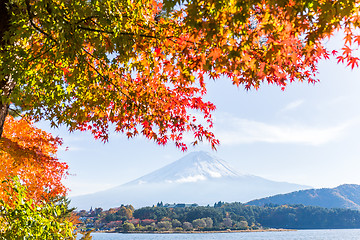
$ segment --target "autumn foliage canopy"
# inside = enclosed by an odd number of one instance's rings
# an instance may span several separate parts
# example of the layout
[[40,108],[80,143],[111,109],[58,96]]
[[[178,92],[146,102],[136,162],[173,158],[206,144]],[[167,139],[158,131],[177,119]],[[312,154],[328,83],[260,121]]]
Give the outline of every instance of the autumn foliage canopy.
[[9,188],[6,182],[13,177],[18,178],[27,190],[27,197],[36,202],[46,201],[56,197],[65,195],[66,189],[60,181],[67,175],[68,164],[58,161],[56,153],[62,141],[58,138],[53,137],[49,134],[35,127],[29,122],[24,119],[17,120],[10,116],[7,117],[3,136],[0,140],[0,157],[1,161],[0,176],[0,199],[6,200],[9,196],[4,190]]
[[[358,67],[359,59],[355,53],[360,44],[359,28],[360,24],[360,0],[255,0],[251,1],[235,0],[161,0],[16,0],[8,1],[9,24],[8,31],[3,33],[5,43],[1,44],[0,57],[3,104],[11,103],[20,108],[35,120],[48,119],[54,127],[64,123],[71,130],[89,130],[97,137],[107,142],[110,127],[131,137],[141,134],[159,144],[165,144],[171,140],[182,149],[186,149],[183,139],[184,132],[192,132],[194,137],[193,144],[205,140],[215,148],[219,143],[211,131],[213,104],[202,99],[206,93],[206,79],[228,78],[237,86],[243,85],[247,89],[257,89],[264,83],[275,84],[283,88],[292,81],[317,82],[318,61],[333,56],[352,68]],[[344,42],[342,49],[328,49],[324,41],[338,32],[344,33]],[[205,121],[194,118],[194,113],[201,113]]]

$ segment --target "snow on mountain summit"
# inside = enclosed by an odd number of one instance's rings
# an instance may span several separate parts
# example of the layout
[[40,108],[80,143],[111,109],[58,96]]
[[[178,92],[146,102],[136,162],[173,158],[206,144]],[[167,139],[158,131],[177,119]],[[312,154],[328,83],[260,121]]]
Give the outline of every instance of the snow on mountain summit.
[[232,177],[241,177],[241,175],[231,168],[225,161],[210,154],[206,152],[201,151],[199,152],[193,152],[174,162],[166,166],[144,176],[128,183],[126,185],[142,184],[147,183],[183,183],[196,182],[215,178]]

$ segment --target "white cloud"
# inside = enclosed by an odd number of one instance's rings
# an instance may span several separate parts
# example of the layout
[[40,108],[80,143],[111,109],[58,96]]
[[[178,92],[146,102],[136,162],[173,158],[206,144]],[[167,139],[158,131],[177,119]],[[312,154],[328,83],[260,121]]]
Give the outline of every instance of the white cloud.
[[196,175],[194,176],[190,176],[179,179],[178,179],[174,182],[179,183],[188,183],[201,181],[206,180],[206,177],[202,175]]
[[291,102],[290,103],[286,105],[283,109],[280,110],[282,111],[287,111],[292,110],[297,108],[304,103],[304,100],[299,100]]
[[226,129],[219,128],[215,130],[215,134],[219,139],[222,145],[234,145],[246,143],[264,142],[271,143],[296,143],[312,145],[318,145],[327,143],[335,140],[341,136],[352,123],[349,122],[330,127],[315,127],[303,125],[270,124],[251,120],[228,117],[226,118],[222,118],[215,126],[226,126]]

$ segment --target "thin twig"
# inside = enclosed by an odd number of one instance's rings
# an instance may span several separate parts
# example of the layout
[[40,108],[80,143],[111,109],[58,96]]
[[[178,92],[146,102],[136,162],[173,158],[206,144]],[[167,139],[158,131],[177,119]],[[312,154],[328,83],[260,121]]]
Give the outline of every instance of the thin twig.
[[31,11],[31,8],[29,0],[25,0],[25,2],[27,7],[27,11],[29,18],[30,24],[37,30],[44,35],[50,39],[55,42],[55,40],[51,35],[47,33],[37,26],[36,25],[33,21],[34,16]]
[[22,118],[24,120],[29,124],[32,124],[26,117],[25,115],[20,113],[18,110],[14,109],[13,109],[9,107],[9,110],[13,112],[18,116]]
[[49,48],[45,51],[36,56],[35,56],[32,58],[27,61],[33,61],[49,52],[51,50],[56,46],[54,44],[53,46]]

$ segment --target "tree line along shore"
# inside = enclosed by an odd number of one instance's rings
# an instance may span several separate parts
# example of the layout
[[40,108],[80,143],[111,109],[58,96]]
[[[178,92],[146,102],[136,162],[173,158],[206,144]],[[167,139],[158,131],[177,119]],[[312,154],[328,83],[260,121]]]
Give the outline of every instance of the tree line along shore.
[[145,207],[136,209],[131,205],[125,205],[107,210],[100,208],[79,211],[78,215],[81,222],[77,227],[83,231],[142,233],[177,233],[210,232],[256,231],[276,231],[294,229],[325,229],[360,228],[360,211],[354,210],[337,208],[331,209],[313,206],[295,205],[276,205],[270,204],[263,206],[256,206],[246,205],[238,202],[230,203],[219,202],[211,206],[205,206],[178,204],[164,204],[161,202],[151,207]]

